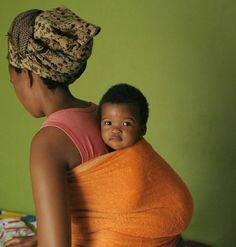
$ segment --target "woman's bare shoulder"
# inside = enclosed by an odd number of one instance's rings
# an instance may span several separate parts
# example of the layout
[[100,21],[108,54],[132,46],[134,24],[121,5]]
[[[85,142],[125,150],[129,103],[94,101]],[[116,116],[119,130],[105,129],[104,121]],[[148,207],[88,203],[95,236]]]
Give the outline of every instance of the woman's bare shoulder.
[[[73,168],[74,164],[77,164],[81,163],[81,157],[79,152],[72,141],[63,131],[58,128],[54,127],[46,127],[40,129],[35,135],[32,140],[31,145],[31,157],[34,159],[47,159],[47,162],[51,161],[54,163],[68,165],[67,169]],[[33,163],[35,162],[30,162]]]

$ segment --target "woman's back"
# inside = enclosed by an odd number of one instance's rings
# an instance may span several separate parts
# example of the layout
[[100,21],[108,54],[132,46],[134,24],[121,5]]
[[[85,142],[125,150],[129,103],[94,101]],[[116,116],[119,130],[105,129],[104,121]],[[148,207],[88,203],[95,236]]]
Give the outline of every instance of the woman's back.
[[98,121],[97,110],[97,106],[94,104],[90,104],[90,106],[85,108],[69,108],[57,111],[51,114],[43,123],[42,128],[49,127],[55,127],[59,129],[65,133],[70,139],[73,143],[79,152],[81,157],[81,163],[85,162],[96,157],[105,153],[106,151],[105,146],[101,138],[101,136]]

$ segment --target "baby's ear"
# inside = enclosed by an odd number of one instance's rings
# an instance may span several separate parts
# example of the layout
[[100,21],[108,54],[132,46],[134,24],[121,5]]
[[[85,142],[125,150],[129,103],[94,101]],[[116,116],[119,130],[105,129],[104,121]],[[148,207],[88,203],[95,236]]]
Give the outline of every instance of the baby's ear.
[[141,136],[144,136],[146,134],[147,128],[146,124],[144,125],[142,125],[141,128]]

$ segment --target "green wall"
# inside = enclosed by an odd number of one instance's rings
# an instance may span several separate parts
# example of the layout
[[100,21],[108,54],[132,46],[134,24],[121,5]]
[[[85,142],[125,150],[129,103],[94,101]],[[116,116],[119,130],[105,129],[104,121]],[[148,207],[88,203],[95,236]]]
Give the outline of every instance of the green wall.
[[[71,87],[75,95],[96,102],[110,85],[119,82],[129,82],[140,88],[148,98],[151,110],[147,138],[161,155],[165,158],[182,177],[189,187],[193,195],[195,208],[194,216],[191,224],[184,234],[186,238],[202,241],[216,247],[234,247],[236,240],[235,232],[236,226],[236,158],[235,131],[236,53],[236,0],[103,0],[66,0],[66,5],[84,18],[102,26],[102,32],[96,37],[94,50],[87,69],[82,78]],[[33,8],[45,9],[63,5],[63,1],[52,0],[48,1],[7,0],[0,4],[0,109],[1,116],[0,127],[0,208],[8,209],[30,213],[34,212],[28,169],[28,161],[30,140],[44,119],[33,119],[18,103],[8,77],[6,56],[7,48],[5,35],[13,17],[21,11]]]

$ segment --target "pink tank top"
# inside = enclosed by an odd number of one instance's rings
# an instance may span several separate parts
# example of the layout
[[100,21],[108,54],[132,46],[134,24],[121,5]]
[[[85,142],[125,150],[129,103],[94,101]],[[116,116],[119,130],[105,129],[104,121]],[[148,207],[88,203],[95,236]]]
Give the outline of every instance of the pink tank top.
[[101,137],[97,115],[97,107],[95,104],[91,104],[91,106],[87,108],[70,108],[57,111],[51,114],[42,124],[42,128],[50,126],[55,127],[60,129],[69,137],[76,147],[80,153],[83,162],[87,161],[103,154],[107,151]]

